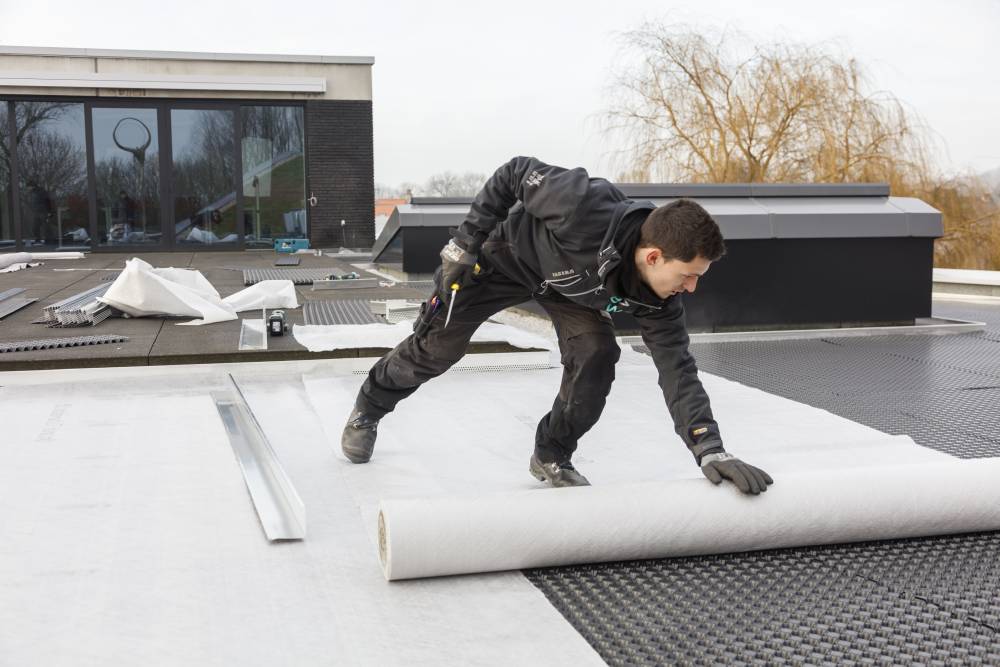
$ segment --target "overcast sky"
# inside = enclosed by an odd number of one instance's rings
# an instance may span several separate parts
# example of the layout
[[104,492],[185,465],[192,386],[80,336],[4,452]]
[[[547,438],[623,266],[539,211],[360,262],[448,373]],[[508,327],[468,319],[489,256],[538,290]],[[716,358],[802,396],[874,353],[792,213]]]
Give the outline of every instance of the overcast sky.
[[374,56],[375,180],[392,186],[403,181],[421,182],[441,170],[490,172],[514,155],[529,154],[554,164],[585,167],[594,175],[612,176],[608,145],[596,122],[607,105],[605,93],[620,45],[619,34],[651,19],[717,28],[732,26],[761,41],[829,42],[867,65],[876,85],[897,95],[933,129],[948,151],[940,157],[941,169],[983,171],[1000,167],[1000,3],[996,0],[923,1],[847,0],[819,3],[784,0],[700,0],[696,3],[661,0],[438,2],[247,0],[237,3],[214,0],[128,1],[0,0],[0,43],[7,45]]

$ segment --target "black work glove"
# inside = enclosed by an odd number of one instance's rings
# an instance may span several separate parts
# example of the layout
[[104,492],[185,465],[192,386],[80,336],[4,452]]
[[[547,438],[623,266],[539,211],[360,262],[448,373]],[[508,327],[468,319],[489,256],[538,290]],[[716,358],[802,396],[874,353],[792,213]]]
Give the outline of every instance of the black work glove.
[[442,262],[440,283],[438,287],[441,298],[445,300],[450,299],[453,284],[457,284],[460,289],[470,283],[477,264],[478,255],[459,246],[453,238],[440,252]]
[[742,461],[738,458],[726,452],[718,452],[704,455],[701,459],[701,469],[704,475],[715,484],[720,484],[723,479],[727,479],[738,487],[741,492],[748,494],[756,495],[767,490],[767,486],[773,483],[773,479],[764,471]]

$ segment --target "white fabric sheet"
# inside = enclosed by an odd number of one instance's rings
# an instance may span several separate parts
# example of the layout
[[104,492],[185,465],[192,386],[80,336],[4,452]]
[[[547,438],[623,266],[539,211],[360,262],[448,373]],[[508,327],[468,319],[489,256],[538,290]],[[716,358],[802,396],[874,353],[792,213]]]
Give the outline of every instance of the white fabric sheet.
[[217,291],[199,271],[173,268],[155,268],[138,257],[126,261],[126,267],[99,301],[112,306],[134,317],[155,316],[168,316],[195,317],[200,319],[178,323],[182,325],[201,325],[237,319],[237,312],[265,308],[298,308],[294,287],[291,281],[263,281],[222,299]]
[[[349,477],[363,471],[333,456],[299,379],[305,366],[337,367],[337,360],[292,362],[0,373],[0,454],[0,527],[0,664],[102,667],[109,665],[192,665],[218,667],[366,665],[405,666],[545,664],[587,667],[604,665],[597,654],[530,582],[517,572],[388,586],[379,570]],[[264,537],[210,391],[224,387],[225,373],[232,372],[310,513],[309,537],[303,542],[270,544]]]
[[[378,565],[376,522],[380,499],[451,497],[527,491],[533,496],[574,494],[545,488],[526,473],[536,424],[559,389],[560,369],[503,372],[453,371],[428,383],[382,421],[373,463],[352,466],[339,453],[339,435],[364,376],[358,359],[246,364],[65,370],[0,373],[0,455],[0,526],[0,656],[9,664],[96,666],[109,664],[216,665],[437,665],[455,661],[473,665],[601,665],[598,655],[518,571],[387,583]],[[952,457],[916,446],[906,436],[889,436],[823,411],[702,374],[730,449],[774,473],[779,484],[801,470],[950,461]],[[603,419],[583,439],[574,460],[599,489],[683,479],[722,499],[734,492],[705,482],[672,429],[648,358],[625,353]],[[209,392],[222,386],[225,372],[232,372],[310,512],[310,536],[302,543],[270,545],[264,538]],[[761,507],[773,495],[747,501]]]
[[[293,334],[296,340],[311,352],[329,351],[339,349],[364,348],[385,348],[392,349],[413,332],[413,320],[405,320],[395,324],[386,324],[376,323],[360,325],[293,325]],[[486,321],[473,335],[472,342],[504,342],[523,349],[552,349],[552,342],[538,335],[505,325]]]
[[280,308],[297,308],[299,305],[294,285],[291,280],[265,280],[257,283],[223,299],[223,302],[238,312],[253,310]]
[[[745,497],[726,487],[718,488],[703,478],[680,438],[674,434],[650,358],[625,350],[603,417],[582,440],[573,461],[602,494],[622,492],[630,512],[639,515],[647,511],[639,491],[663,487],[662,493],[678,480],[685,480],[679,488],[695,492],[685,504],[712,498],[714,508],[736,507],[777,509],[796,519],[795,480],[818,472],[865,476],[871,468],[954,462],[951,456],[915,445],[908,436],[891,436],[815,408],[790,401],[707,374],[701,374],[729,450],[774,475],[777,485],[759,498]],[[496,493],[501,505],[519,490],[535,489],[530,502],[559,503],[564,491],[548,489],[526,473],[537,421],[547,411],[559,388],[560,369],[525,372],[446,374],[428,383],[381,421],[374,461],[355,474],[369,531],[376,542],[380,501],[392,510],[399,499],[413,499],[416,506],[428,499],[458,508],[469,523],[476,522],[467,498]],[[363,377],[324,378],[312,376],[304,379],[311,400],[322,419],[332,448],[337,449],[343,425]],[[802,544],[855,539],[851,535],[816,532],[822,523],[811,523],[795,538]],[[724,539],[720,532],[697,524],[706,518],[692,513],[690,523],[681,519],[670,527],[673,534],[688,535],[691,530],[708,530],[708,539]],[[471,546],[464,566],[449,562],[446,567],[467,572],[480,553]],[[396,558],[411,551],[395,551],[394,577],[410,566]],[[524,545],[512,541],[497,557],[510,557]],[[410,531],[389,514],[390,534]],[[422,560],[410,572],[432,572],[434,565]],[[443,519],[427,517],[427,525],[418,519],[417,532]],[[446,437],[414,434],[442,433],[431,425],[446,424]],[[713,551],[743,548],[740,543],[720,544]],[[823,499],[824,507],[838,507],[839,499],[831,496]],[[633,520],[626,511],[613,519],[627,524]],[[412,481],[430,478],[440,483],[432,487]],[[889,487],[900,489],[901,481],[890,477]],[[603,530],[601,525],[592,525],[588,537]],[[438,549],[419,557],[435,559]],[[451,526],[461,530],[468,525],[460,522]],[[927,534],[937,531],[931,520]],[[787,544],[775,539],[773,547]]]
[[32,255],[29,253],[20,252],[0,254],[0,273],[14,272],[26,268],[39,265],[39,262],[32,262]]

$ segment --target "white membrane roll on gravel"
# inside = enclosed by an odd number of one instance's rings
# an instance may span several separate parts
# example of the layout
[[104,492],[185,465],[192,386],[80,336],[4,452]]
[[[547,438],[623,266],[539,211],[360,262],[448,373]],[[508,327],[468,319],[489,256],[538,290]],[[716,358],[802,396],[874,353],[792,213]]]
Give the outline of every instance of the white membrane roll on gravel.
[[379,554],[386,579],[393,580],[586,563],[701,555],[826,544],[1000,530],[1000,458],[992,458],[819,471],[786,472],[761,496],[745,496],[727,483],[720,489],[703,478],[564,489],[545,489],[479,496],[383,500],[379,512]]

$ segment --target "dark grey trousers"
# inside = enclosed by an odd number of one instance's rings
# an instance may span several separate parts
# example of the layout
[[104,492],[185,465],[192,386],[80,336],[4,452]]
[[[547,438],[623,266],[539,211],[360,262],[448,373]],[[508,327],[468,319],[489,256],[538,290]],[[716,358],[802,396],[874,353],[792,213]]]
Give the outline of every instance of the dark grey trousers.
[[[374,365],[356,399],[356,409],[379,418],[392,411],[400,401],[412,394],[425,382],[443,373],[461,359],[474,332],[489,317],[504,309],[524,302],[534,297],[550,316],[556,330],[564,369],[560,389],[551,409],[540,421],[536,430],[535,451],[542,462],[568,461],[576,449],[578,439],[596,423],[603,409],[615,375],[614,369],[620,355],[611,319],[607,314],[572,302],[558,294],[540,296],[506,274],[514,272],[512,263],[504,260],[502,253],[510,251],[501,244],[501,248],[485,246],[481,258],[483,273],[459,291],[448,327],[444,327],[447,308],[445,304],[438,308],[424,336],[411,335]],[[506,273],[500,268],[507,265]]]

